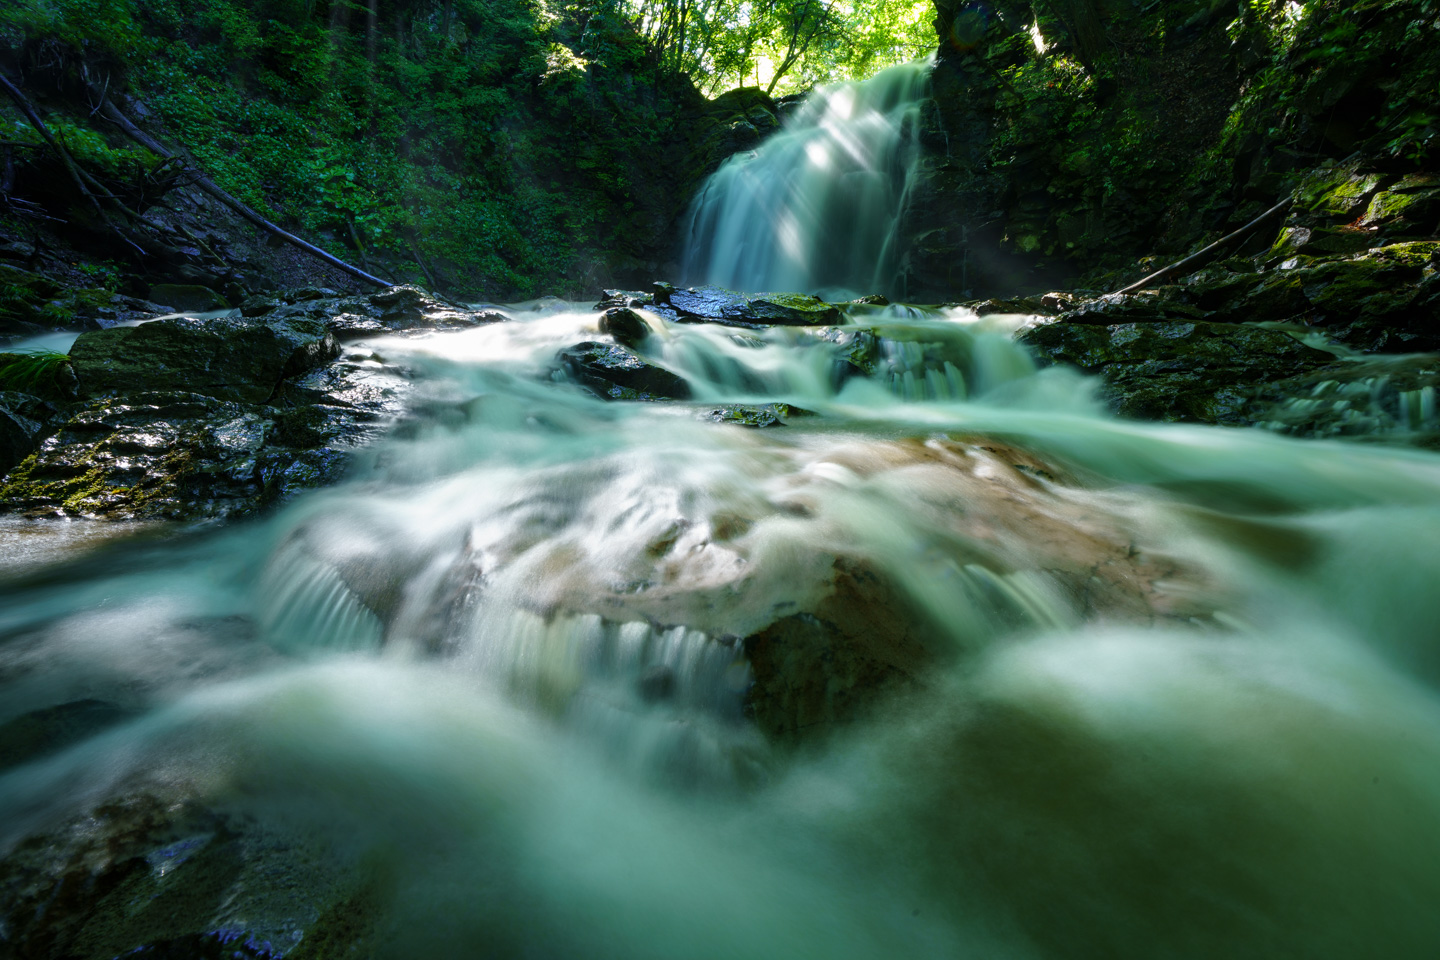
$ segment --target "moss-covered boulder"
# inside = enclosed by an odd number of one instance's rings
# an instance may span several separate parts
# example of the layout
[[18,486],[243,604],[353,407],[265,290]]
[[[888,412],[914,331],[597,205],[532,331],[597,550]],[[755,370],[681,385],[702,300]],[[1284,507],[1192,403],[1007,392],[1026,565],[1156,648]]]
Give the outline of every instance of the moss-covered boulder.
[[1305,177],[1297,191],[1297,196],[1302,209],[1334,218],[1348,219],[1362,213],[1382,185],[1392,178],[1380,173],[1363,171],[1353,164],[1338,166],[1323,166],[1312,171]]
[[601,398],[620,400],[663,400],[686,399],[692,394],[685,380],[668,370],[644,360],[633,352],[619,345],[587,341],[562,350],[558,357],[563,373],[574,382],[585,387]]
[[1432,233],[1440,219],[1440,189],[1422,189],[1413,191],[1386,191],[1378,193],[1371,199],[1361,220],[1362,225],[1369,226],[1389,225],[1405,231],[1427,234]]
[[1250,326],[1207,322],[1170,322],[1120,324],[1104,327],[1059,321],[1035,326],[1019,337],[1044,362],[1069,364],[1104,378],[1104,392],[1116,413],[1136,418],[1204,423],[1249,424],[1260,415],[1254,399],[1266,384],[1313,370],[1334,360],[1331,355],[1307,346],[1283,332]]
[[328,363],[340,354],[338,345],[321,322],[297,318],[274,320],[231,317],[208,320],[173,318],[131,327],[120,327],[83,334],[72,347],[70,357],[83,394],[90,397],[111,396],[152,391],[183,391],[217,399],[261,403],[269,399],[282,379]]

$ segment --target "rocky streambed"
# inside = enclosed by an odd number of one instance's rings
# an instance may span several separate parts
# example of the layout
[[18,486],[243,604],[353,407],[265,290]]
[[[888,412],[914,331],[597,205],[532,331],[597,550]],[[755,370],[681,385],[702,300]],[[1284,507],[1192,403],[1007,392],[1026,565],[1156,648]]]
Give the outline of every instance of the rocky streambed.
[[0,940],[14,957],[451,955],[602,956],[1201,956],[1344,955],[1359,942],[1418,958],[1438,932],[1420,902],[1440,889],[1429,826],[1440,789],[1413,759],[1436,753],[1433,558],[1414,544],[1439,527],[1435,394],[1434,243],[1406,241],[1333,251],[1296,227],[1271,251],[1124,297],[1074,291],[937,308],[659,284],[580,305],[551,301],[502,308],[448,303],[410,286],[350,297],[319,289],[245,301],[235,310],[93,329],[1,403],[8,522],[39,525],[164,520],[189,535],[130,540],[9,573],[0,625]]

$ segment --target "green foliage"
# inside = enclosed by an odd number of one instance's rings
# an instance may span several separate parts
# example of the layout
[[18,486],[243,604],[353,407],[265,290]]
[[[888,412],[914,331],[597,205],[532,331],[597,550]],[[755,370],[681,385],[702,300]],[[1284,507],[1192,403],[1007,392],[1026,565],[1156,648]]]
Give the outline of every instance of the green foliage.
[[26,393],[47,398],[66,395],[61,378],[70,361],[66,354],[50,351],[36,351],[17,353],[0,353],[0,390]]
[[931,0],[624,0],[623,13],[633,18],[655,52],[663,70],[687,74],[711,94],[736,86],[760,86],[773,93],[792,93],[824,81],[862,78],[893,64],[919,58],[935,46]]
[[[550,7],[540,0],[23,0],[0,14],[13,48],[25,37],[58,41],[77,50],[103,50],[125,80],[219,184],[262,212],[268,210],[343,258],[356,259],[355,246],[399,264],[397,280],[424,280],[419,261],[434,267],[449,290],[487,297],[527,296],[568,287],[596,263],[599,250],[633,254],[656,237],[656,210],[646,209],[645,189],[675,116],[696,104],[690,84],[663,74],[641,38],[617,12],[584,4]],[[87,168],[133,179],[148,156],[115,147],[89,127],[52,112],[53,127]],[[33,131],[10,121],[0,136],[33,143]]]

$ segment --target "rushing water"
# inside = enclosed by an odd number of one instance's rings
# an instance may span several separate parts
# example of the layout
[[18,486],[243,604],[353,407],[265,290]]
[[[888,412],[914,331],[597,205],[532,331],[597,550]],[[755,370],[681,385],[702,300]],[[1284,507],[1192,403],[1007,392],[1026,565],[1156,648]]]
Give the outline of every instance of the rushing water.
[[[1036,371],[999,317],[859,307],[837,331],[669,326],[646,349],[692,384],[689,404],[603,403],[554,372],[557,349],[598,335],[593,311],[535,311],[489,327],[364,345],[417,380],[412,409],[345,482],[250,524],[116,546],[11,576],[0,611],[0,844],[57,829],[95,857],[97,824],[138,803],[219,811],[245,825],[184,829],[143,856],[148,893],[113,893],[83,955],[110,956],[184,928],[162,910],[219,884],[194,921],[263,955],[296,951],[327,902],[355,889],[373,949],[389,957],[1431,957],[1440,938],[1440,591],[1440,459],[1425,452],[1290,439],[1270,432],[1117,422],[1097,408],[1089,381],[1059,369]],[[929,666],[852,718],[767,738],[744,704],[761,671],[738,641],[783,622],[924,651]],[[67,706],[87,718],[62,747],[16,756],[16,731]],[[789,402],[814,413],[762,431],[711,421],[722,404]],[[838,646],[825,659],[821,707],[845,697],[846,667]],[[843,618],[827,605],[844,569],[867,591]],[[214,879],[218,854],[239,835],[247,853]],[[846,360],[865,339],[874,375],[856,376]],[[46,892],[26,909],[59,911],[75,895]],[[5,931],[25,926],[5,903]]]
[[904,295],[899,269],[899,229],[918,156],[916,137],[920,106],[928,91],[930,59],[892,67],[861,83],[840,84],[815,90],[778,133],[766,140],[756,151],[731,158],[708,182],[691,206],[684,267],[688,280],[746,290],[825,292],[832,300],[858,294]]

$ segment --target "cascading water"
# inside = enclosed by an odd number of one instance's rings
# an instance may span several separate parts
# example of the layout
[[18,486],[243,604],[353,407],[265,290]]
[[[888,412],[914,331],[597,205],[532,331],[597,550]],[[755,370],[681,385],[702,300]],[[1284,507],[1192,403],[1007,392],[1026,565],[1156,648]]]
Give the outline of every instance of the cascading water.
[[752,153],[733,156],[709,180],[692,205],[683,264],[687,282],[716,284],[736,289],[824,292],[834,300],[855,292],[903,295],[897,239],[918,154],[916,139],[920,106],[928,91],[932,59],[892,67],[863,82],[817,88],[779,131]]
[[[1078,373],[1036,366],[1010,336],[1022,319],[852,303],[834,328],[668,324],[653,314],[638,353],[689,383],[685,403],[606,402],[569,379],[556,352],[601,337],[598,312],[549,306],[486,327],[357,343],[354,356],[413,381],[406,412],[387,439],[358,455],[350,479],[247,524],[166,536],[162,526],[105,547],[101,523],[1,524],[0,598],[0,954],[18,957],[212,957],[976,958],[1014,960],[1433,957],[1440,935],[1440,592],[1440,456],[1416,449],[1287,438],[1283,409],[1269,431],[1134,423],[1108,417]],[[1334,404],[1336,430],[1399,440],[1435,428],[1434,387],[1401,359],[1301,400]]]
[[[187,539],[136,542],[79,558],[11,582],[0,610],[0,935],[17,956],[119,956],[141,946],[178,955],[313,956],[328,942],[354,943],[379,956],[1140,958],[1430,956],[1440,937],[1440,698],[1439,617],[1440,459],[1430,453],[1285,438],[1270,432],[1116,422],[1097,408],[1088,381],[1059,369],[1036,371],[1000,317],[856,305],[840,328],[751,330],[659,323],[643,352],[690,381],[688,404],[605,403],[554,373],[557,347],[597,336],[595,312],[533,312],[491,327],[362,345],[416,378],[414,413],[338,487],[311,495],[264,521]],[[789,425],[754,431],[713,421],[717,411],[760,402],[784,408]],[[866,688],[886,692],[867,712],[850,705]]]

